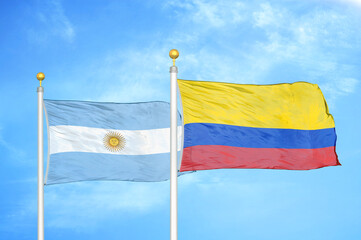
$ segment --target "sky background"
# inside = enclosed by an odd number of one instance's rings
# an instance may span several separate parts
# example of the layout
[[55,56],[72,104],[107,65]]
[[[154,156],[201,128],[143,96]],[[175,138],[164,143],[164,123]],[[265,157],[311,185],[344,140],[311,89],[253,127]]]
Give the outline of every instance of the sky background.
[[[292,240],[333,239],[361,240],[361,144],[360,140],[361,20],[361,0],[330,0],[220,1],[196,0],[174,1],[100,1],[62,1],[58,0],[40,1],[0,0],[0,7],[0,107],[0,239],[37,239],[37,87],[36,72],[43,71],[46,76],[43,85],[47,99],[129,102],[162,100],[169,101],[169,69],[171,62],[167,52],[176,47],[180,53],[177,64],[182,79],[254,84],[268,84],[303,81],[319,84],[335,120],[338,138],[336,149],[342,166],[308,171],[266,170],[209,170],[186,175],[179,178],[179,240],[262,239]],[[169,239],[169,181],[157,183],[110,182],[87,182],[45,186],[45,239],[59,240],[68,239],[86,240],[101,239]]]

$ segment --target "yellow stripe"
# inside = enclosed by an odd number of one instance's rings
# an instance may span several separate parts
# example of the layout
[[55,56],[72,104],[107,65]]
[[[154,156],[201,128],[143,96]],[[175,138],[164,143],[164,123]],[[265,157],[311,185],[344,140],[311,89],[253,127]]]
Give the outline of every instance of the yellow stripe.
[[291,84],[261,85],[247,85],[213,82],[178,80],[182,100],[184,115],[184,124],[191,123],[215,123],[251,127],[311,130],[327,128],[331,128],[335,127],[333,117],[329,114],[327,105],[322,93],[317,84],[313,84],[304,82],[298,82]]

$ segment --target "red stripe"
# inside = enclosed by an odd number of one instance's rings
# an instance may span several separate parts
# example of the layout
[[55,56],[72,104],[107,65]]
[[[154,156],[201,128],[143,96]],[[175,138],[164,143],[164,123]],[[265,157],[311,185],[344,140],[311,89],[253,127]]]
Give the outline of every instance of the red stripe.
[[249,148],[235,147],[216,145],[197,145],[199,146],[188,147],[183,150],[183,156],[180,172],[188,171],[230,168],[246,168],[269,169],[307,170],[330,166],[340,165],[334,146],[330,147],[314,149],[290,149],[268,148]]

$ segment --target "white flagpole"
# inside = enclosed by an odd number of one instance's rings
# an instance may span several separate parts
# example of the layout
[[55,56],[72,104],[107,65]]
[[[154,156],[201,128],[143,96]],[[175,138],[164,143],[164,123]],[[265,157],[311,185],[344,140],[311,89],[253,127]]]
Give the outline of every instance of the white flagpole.
[[177,161],[177,77],[178,69],[175,65],[175,59],[179,56],[179,52],[175,49],[173,49],[169,52],[169,56],[173,59],[173,66],[170,67],[171,94],[170,95],[171,101],[170,99],[171,105],[171,114],[170,121],[171,119],[170,136],[170,152],[171,156],[170,163],[170,240],[177,240],[178,235],[177,228],[177,206],[177,178],[178,174]]
[[39,72],[36,77],[40,81],[40,85],[37,89],[38,97],[38,240],[44,240],[44,182],[44,178],[43,165],[44,161],[43,146],[44,141],[43,140],[43,94],[44,90],[41,84],[45,77],[44,73]]

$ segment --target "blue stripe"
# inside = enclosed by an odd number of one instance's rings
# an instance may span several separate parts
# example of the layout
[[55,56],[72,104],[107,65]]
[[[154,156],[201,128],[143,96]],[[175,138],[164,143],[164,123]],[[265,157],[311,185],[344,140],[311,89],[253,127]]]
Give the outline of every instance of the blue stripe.
[[279,129],[263,128],[254,128],[221,124],[199,123],[192,123],[184,125],[184,148],[199,145],[220,145],[236,147],[255,148],[275,148],[298,149],[308,149],[321,148],[335,146],[336,140],[336,136],[335,129],[333,128],[314,130]]
[[[170,154],[168,153],[147,155],[118,155],[94,153],[71,152],[62,153],[52,154],[50,157],[49,169],[47,181],[46,185],[79,181],[102,180],[142,181],[148,182],[168,180],[170,175]],[[178,151],[178,156],[181,154]]]
[[[44,100],[45,108],[46,108],[49,126],[62,125],[68,125],[101,128],[111,129],[134,130],[144,130],[170,127],[170,104],[166,102],[155,102],[133,103],[102,103],[96,102],[74,101]],[[178,124],[181,125],[180,115],[178,115]]]

